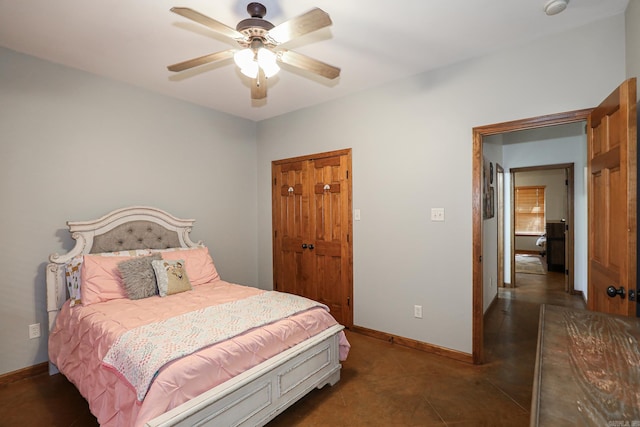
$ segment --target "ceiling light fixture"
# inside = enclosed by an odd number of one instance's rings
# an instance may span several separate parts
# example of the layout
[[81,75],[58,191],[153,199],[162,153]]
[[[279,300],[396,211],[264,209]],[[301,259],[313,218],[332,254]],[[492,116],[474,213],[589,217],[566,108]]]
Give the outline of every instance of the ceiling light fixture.
[[549,0],[544,7],[544,12],[549,16],[555,15],[560,13],[565,10],[570,0]]
[[234,55],[234,60],[244,75],[251,78],[256,78],[260,67],[263,70],[267,79],[275,75],[280,69],[276,62],[277,56],[275,53],[265,48],[261,40],[256,38],[252,40],[250,47],[237,51]]
[[250,17],[239,22],[235,29],[192,9],[183,7],[173,7],[170,11],[203,25],[223,36],[231,39],[239,44],[240,49],[234,48],[202,56],[168,66],[168,71],[179,72],[198,66],[228,59],[232,57],[242,73],[252,79],[251,86],[251,99],[260,100],[266,97],[266,79],[275,75],[280,69],[278,63],[283,63],[291,67],[307,71],[329,79],[334,79],[340,76],[340,69],[309,57],[284,48],[280,46],[297,38],[329,26],[333,23],[328,14],[320,9],[316,8],[276,26],[263,18],[266,13],[266,6],[253,1],[246,6]]

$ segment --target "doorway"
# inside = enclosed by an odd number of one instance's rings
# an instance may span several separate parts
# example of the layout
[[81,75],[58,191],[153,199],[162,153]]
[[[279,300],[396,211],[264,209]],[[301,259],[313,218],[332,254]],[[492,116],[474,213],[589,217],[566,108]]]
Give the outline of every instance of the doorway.
[[[575,277],[574,264],[575,208],[574,193],[575,183],[574,172],[575,168],[573,163],[544,165],[510,169],[511,184],[510,201],[512,217],[511,226],[511,287],[517,287],[516,260],[516,254],[539,254],[545,271],[559,272],[563,274],[564,291],[572,295],[580,293],[575,291],[574,284]],[[515,193],[520,188],[535,188],[541,188],[544,193],[542,197],[544,210],[538,218],[540,223],[535,224],[536,228],[535,233],[520,230],[515,219],[517,208]]]
[[530,129],[536,129],[551,126],[586,121],[591,109],[574,111],[556,114],[473,128],[473,195],[473,297],[473,333],[472,346],[473,360],[475,364],[481,364],[484,360],[483,340],[484,336],[484,307],[483,294],[484,290],[483,277],[483,220],[481,211],[482,207],[483,165],[483,138],[504,133]]

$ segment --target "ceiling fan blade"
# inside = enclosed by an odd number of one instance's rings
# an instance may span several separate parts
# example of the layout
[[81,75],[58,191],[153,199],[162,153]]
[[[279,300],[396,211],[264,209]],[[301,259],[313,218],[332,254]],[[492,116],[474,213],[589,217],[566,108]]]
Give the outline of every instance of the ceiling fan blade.
[[258,100],[266,98],[267,94],[267,80],[265,76],[264,72],[260,67],[257,78],[253,79],[251,90],[251,99]]
[[170,10],[175,13],[207,27],[225,36],[238,41],[248,41],[248,39],[245,35],[234,29],[218,21],[189,8],[183,7],[172,7]]
[[171,65],[167,67],[169,71],[177,72],[181,71],[202,65],[226,59],[233,57],[236,50],[231,48],[230,50],[222,51],[206,55]]
[[278,52],[278,60],[286,64],[315,73],[329,79],[336,79],[340,74],[340,68],[335,67],[304,55],[288,50],[283,50]]
[[268,31],[267,36],[272,39],[278,44],[285,43],[293,39],[320,29],[331,25],[332,22],[328,14],[319,8],[314,8],[308,12],[283,23],[280,24]]

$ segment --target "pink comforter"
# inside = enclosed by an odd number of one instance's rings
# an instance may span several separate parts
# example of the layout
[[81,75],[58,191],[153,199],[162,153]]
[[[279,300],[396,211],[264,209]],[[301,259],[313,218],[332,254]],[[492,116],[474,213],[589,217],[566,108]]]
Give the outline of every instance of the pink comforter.
[[[263,292],[255,288],[237,285],[218,280],[209,284],[197,286],[191,291],[163,298],[155,297],[139,300],[119,299],[87,306],[69,307],[68,302],[63,306],[49,339],[49,355],[50,359],[88,401],[92,412],[103,426],[141,426],[149,420],[223,382],[335,324],[333,317],[325,309],[317,308],[298,314],[209,347],[165,365],[160,371],[143,402],[137,402],[135,391],[112,371],[102,365],[102,359],[119,335],[133,328],[212,305],[233,301]],[[346,359],[349,347],[345,337],[341,334],[340,359]]]

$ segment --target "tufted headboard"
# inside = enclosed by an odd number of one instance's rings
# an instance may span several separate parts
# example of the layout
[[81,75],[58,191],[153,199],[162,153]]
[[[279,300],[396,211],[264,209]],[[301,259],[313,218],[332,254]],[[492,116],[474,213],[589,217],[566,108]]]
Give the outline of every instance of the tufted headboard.
[[65,264],[77,255],[94,253],[118,251],[136,249],[163,249],[171,247],[181,247],[186,248],[203,246],[202,242],[194,243],[190,238],[189,234],[195,221],[191,219],[179,219],[159,209],[148,207],[135,206],[116,210],[96,220],[67,222],[71,237],[76,241],[75,245],[68,253],[60,255],[56,253],[50,255],[46,271],[47,299],[47,308],[49,315],[49,330],[53,327],[55,320],[60,309],[68,297],[65,276]]
[[122,224],[103,234],[94,236],[93,244],[89,253],[97,253],[136,249],[163,249],[181,246],[177,231],[168,230],[163,226],[154,222],[145,220],[140,220]]

